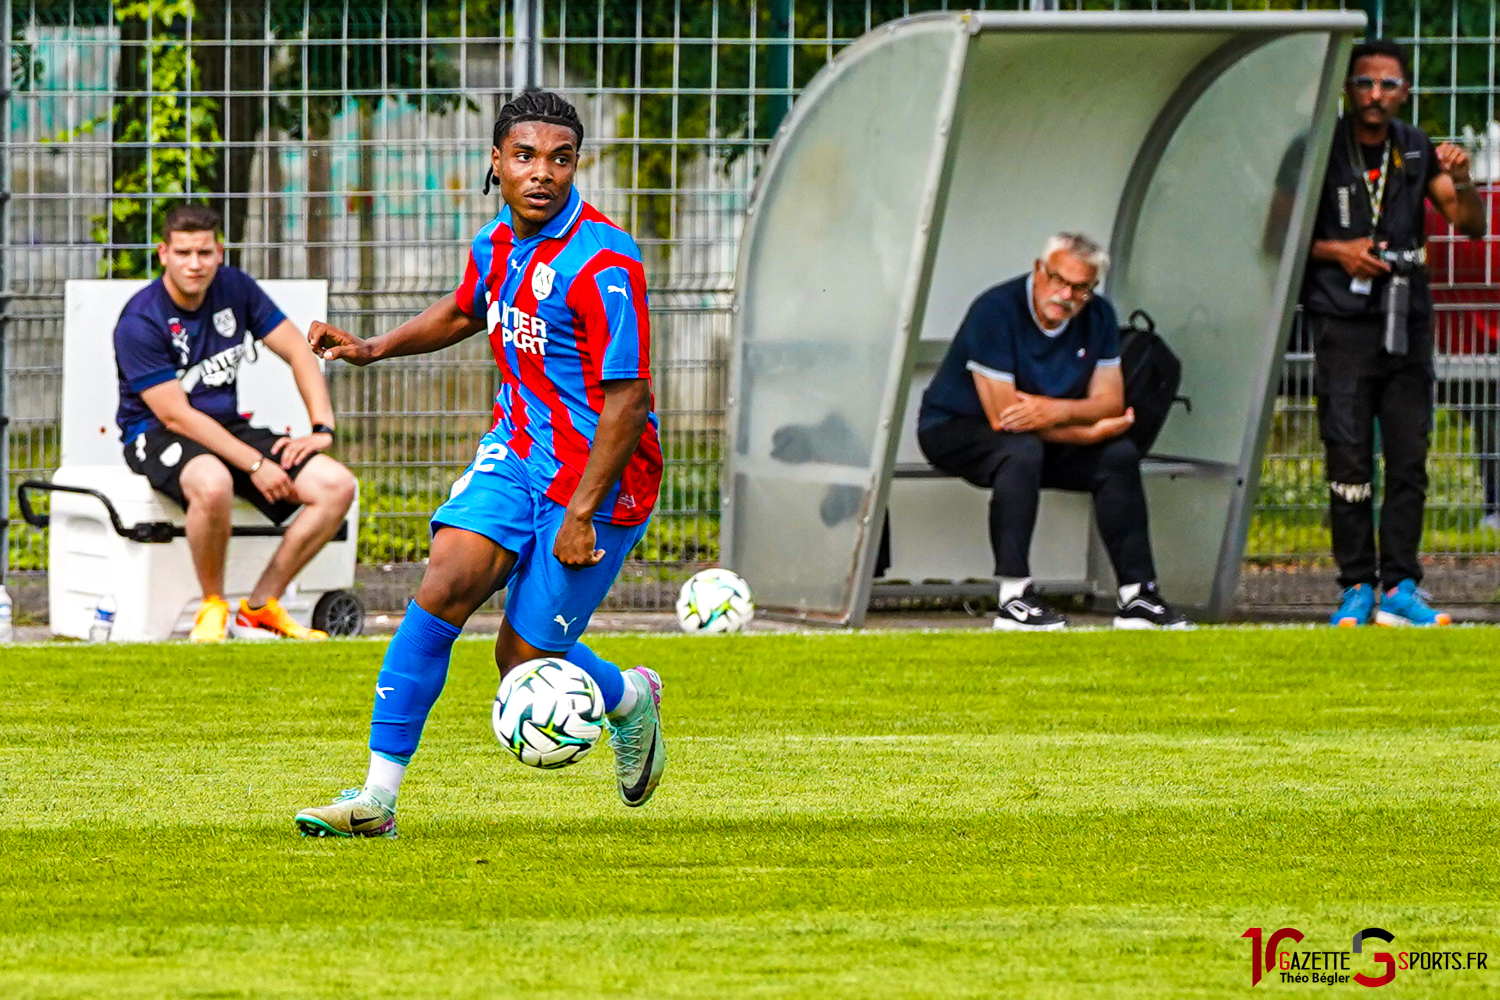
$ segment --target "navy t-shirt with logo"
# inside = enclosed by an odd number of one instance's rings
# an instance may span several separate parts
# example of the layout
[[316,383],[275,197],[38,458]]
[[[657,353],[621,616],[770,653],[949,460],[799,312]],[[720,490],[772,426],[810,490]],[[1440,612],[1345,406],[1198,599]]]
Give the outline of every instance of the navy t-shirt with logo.
[[974,301],[923,397],[917,423],[922,431],[957,417],[981,417],[985,416],[972,373],[1012,383],[1019,392],[1059,399],[1085,399],[1095,369],[1120,365],[1119,329],[1115,311],[1107,299],[1095,294],[1057,330],[1044,331],[1032,313],[1031,280],[1029,273],[988,289]]
[[287,317],[250,276],[236,268],[220,266],[198,310],[184,310],[173,302],[160,277],[129,299],[115,329],[114,342],[120,401],[116,417],[124,441],[161,424],[139,395],[144,391],[174,378],[180,382],[194,409],[226,422],[239,416],[236,384],[239,364],[245,353],[245,334],[260,341]]

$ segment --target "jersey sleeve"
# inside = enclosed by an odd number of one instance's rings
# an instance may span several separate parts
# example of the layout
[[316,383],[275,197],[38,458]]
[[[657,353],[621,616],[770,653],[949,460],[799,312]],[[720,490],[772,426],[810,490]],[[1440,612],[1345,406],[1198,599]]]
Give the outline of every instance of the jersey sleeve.
[[247,275],[241,275],[242,291],[246,305],[246,318],[249,330],[256,339],[262,339],[287,319],[285,314],[255,280]]
[[115,329],[114,337],[115,355],[124,383],[133,392],[137,394],[177,377],[177,357],[167,333],[138,313],[128,312],[122,316]]
[[581,337],[599,357],[599,379],[604,380],[649,378],[649,317],[643,267],[640,262],[616,253],[611,261],[599,267],[586,270],[570,292],[569,303],[582,326]]
[[1098,312],[1095,325],[1093,346],[1096,360],[1095,368],[1120,367],[1120,338],[1118,317],[1112,305],[1107,299],[1101,297],[1094,300],[1094,305]]
[[955,337],[955,345],[963,354],[966,369],[993,380],[1015,383],[1014,331],[1011,324],[1007,323],[997,295],[992,292],[983,295],[972,304]]
[[486,306],[483,295],[484,287],[480,270],[471,245],[467,263],[462,281],[454,293],[457,306],[462,313],[472,318],[483,318],[486,312]]

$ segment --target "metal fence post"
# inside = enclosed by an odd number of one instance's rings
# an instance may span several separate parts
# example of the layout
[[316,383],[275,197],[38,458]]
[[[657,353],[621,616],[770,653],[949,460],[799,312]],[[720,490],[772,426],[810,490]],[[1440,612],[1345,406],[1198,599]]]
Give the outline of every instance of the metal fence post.
[[0,142],[0,586],[4,583],[9,564],[9,549],[8,544],[10,499],[9,490],[9,414],[6,389],[9,377],[6,347],[7,320],[10,295],[10,244],[9,205],[11,198],[11,173],[9,132],[13,49],[11,0],[0,0],[0,30],[3,34],[6,57],[0,82],[0,127],[6,130],[5,141]]
[[515,0],[512,81],[513,95],[518,95],[530,87],[539,85],[540,47],[542,28],[542,0]]

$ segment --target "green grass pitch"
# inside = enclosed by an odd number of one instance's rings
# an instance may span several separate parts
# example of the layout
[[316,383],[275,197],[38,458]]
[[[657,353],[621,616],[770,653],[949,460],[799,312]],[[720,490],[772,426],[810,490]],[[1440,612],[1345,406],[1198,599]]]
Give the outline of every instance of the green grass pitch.
[[[1396,936],[1349,958],[1351,972],[1379,973],[1370,951],[1486,953],[1486,969],[1406,969],[1375,996],[1463,998],[1500,992],[1500,812],[1500,646],[1493,630],[1214,629],[1171,635],[1091,633],[1005,637],[975,632],[595,638],[595,649],[622,663],[648,662],[663,672],[670,768],[653,802],[637,811],[618,803],[606,748],[563,772],[531,772],[500,750],[487,726],[496,677],[488,641],[464,640],[407,782],[398,841],[303,840],[290,818],[363,777],[367,718],[383,642],[89,648],[63,645],[0,648],[0,996],[8,998],[774,998],[1207,997],[1251,995],[1249,928],[1296,927],[1306,938],[1282,950],[1347,952],[1356,930],[1380,926]],[[1265,995],[1366,995],[1360,986],[1286,983],[1273,971],[1254,990]]]

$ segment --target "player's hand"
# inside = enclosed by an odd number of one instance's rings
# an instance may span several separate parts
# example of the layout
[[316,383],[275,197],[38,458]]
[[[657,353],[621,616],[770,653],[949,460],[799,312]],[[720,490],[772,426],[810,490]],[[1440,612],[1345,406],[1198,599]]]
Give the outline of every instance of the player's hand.
[[1060,421],[1060,407],[1056,400],[1021,392],[1016,392],[1017,401],[1006,408],[1000,415],[1000,429],[1009,432],[1028,432],[1056,426]]
[[598,564],[605,555],[605,550],[596,548],[596,534],[591,518],[580,518],[566,514],[554,544],[553,554],[565,566],[572,569],[580,569]]
[[274,443],[271,450],[273,455],[277,456],[283,469],[289,469],[331,446],[333,442],[332,435],[325,433],[313,433],[299,438],[283,437]]
[[270,502],[289,501],[296,502],[298,498],[293,480],[288,476],[283,468],[274,461],[261,461],[259,468],[249,475],[252,483]]
[[321,321],[315,321],[309,327],[308,338],[309,344],[315,355],[326,360],[343,360],[352,365],[365,366],[372,362],[374,358],[368,342],[346,331]]
[[1472,183],[1469,153],[1462,147],[1447,141],[1436,146],[1436,154],[1441,170],[1451,176],[1455,184],[1463,185]]
[[1335,241],[1338,263],[1352,279],[1371,279],[1390,272],[1390,266],[1374,255],[1375,244],[1370,238],[1366,237],[1342,241]]

